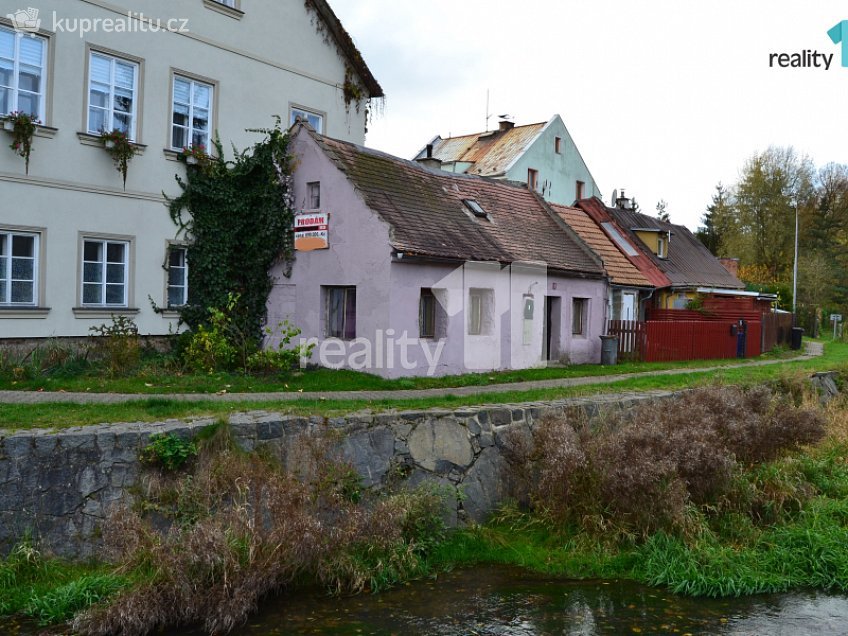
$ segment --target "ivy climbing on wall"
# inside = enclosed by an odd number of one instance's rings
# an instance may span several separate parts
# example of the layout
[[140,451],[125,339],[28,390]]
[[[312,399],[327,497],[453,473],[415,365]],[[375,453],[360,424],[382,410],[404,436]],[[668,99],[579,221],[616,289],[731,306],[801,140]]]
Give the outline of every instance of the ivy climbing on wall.
[[266,305],[273,283],[269,271],[275,263],[284,262],[290,265],[293,258],[293,215],[291,185],[292,159],[288,151],[289,139],[278,118],[274,129],[250,131],[265,133],[265,138],[251,148],[235,154],[233,160],[225,160],[220,140],[214,140],[215,152],[201,165],[188,167],[186,180],[176,176],[183,193],[169,202],[170,216],[190,240],[188,251],[188,303],[181,311],[181,320],[193,329],[209,320],[209,308],[224,307],[233,296],[239,299],[232,315],[240,331],[259,342],[266,316]]

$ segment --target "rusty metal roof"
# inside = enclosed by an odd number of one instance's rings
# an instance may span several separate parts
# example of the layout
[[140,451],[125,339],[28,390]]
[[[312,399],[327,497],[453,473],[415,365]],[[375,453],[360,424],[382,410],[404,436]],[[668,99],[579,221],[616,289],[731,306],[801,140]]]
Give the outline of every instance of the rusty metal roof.
[[446,138],[437,137],[433,142],[433,156],[443,162],[470,162],[474,164],[466,173],[483,176],[500,176],[508,169],[510,165],[528,149],[547,124],[547,121],[528,125],[516,126],[504,131],[498,130]]
[[[545,263],[550,269],[599,278],[604,276],[602,262],[562,221],[549,211],[543,199],[523,186],[501,181],[428,169],[415,162],[320,135],[306,125],[300,124],[352,183],[369,207],[391,226],[391,248],[409,255],[465,261],[492,261],[502,263],[527,262]],[[465,200],[475,200],[489,217],[479,218],[470,212]]]

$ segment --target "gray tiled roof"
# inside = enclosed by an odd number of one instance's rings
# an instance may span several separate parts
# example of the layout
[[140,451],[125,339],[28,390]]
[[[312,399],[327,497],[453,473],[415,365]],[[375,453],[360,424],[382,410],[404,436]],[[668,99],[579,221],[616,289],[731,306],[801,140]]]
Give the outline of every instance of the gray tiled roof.
[[619,208],[610,208],[609,212],[621,227],[631,231],[635,229],[654,229],[672,232],[668,252],[668,258],[662,260],[652,253],[639,242],[640,246],[675,287],[685,286],[712,287],[734,289],[744,289],[745,285],[738,279],[727,271],[715,256],[684,226],[663,222],[654,217]]
[[[345,142],[324,137],[304,127],[352,182],[370,208],[391,226],[391,242],[394,249],[413,255],[461,260],[511,262],[542,262],[555,269],[599,277],[604,275],[602,262],[574,232],[548,209],[542,199],[522,185],[430,169],[417,163]],[[489,219],[475,217],[463,202],[472,198],[488,213]]]

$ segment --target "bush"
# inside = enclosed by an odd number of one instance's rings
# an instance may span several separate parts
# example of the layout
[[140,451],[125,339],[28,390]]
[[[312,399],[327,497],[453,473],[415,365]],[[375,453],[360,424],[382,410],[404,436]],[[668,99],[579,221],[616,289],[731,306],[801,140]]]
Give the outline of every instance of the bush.
[[276,333],[269,326],[265,328],[266,346],[273,340],[278,340],[276,348],[267,347],[259,350],[247,357],[246,367],[249,371],[263,373],[286,373],[298,367],[302,358],[308,358],[315,344],[290,346],[292,340],[301,334],[301,330],[287,321],[278,324]]
[[236,346],[231,342],[235,339],[232,320],[228,312],[232,311],[238,298],[231,295],[225,309],[209,308],[208,326],[200,323],[190,334],[186,345],[183,351],[183,360],[187,367],[193,371],[211,373],[217,370],[227,370],[232,369],[236,362],[238,353]]
[[238,314],[244,309],[239,305],[240,295],[230,294],[225,308],[209,308],[207,323],[198,325],[186,338],[182,348],[183,361],[190,370],[202,372],[226,371],[238,368],[244,372],[272,373],[289,372],[298,365],[301,357],[310,355],[312,345],[290,347],[291,341],[302,332],[287,321],[279,324],[277,333],[269,327],[264,331],[267,341],[278,340],[276,348],[261,349],[261,343],[240,327],[244,321]]
[[140,460],[144,463],[151,465],[158,465],[166,470],[173,471],[180,469],[192,458],[196,456],[198,452],[197,446],[193,441],[184,439],[172,434],[154,434],[149,439],[149,443],[140,453]]
[[152,474],[141,489],[145,499],[136,511],[116,513],[105,526],[104,539],[110,553],[129,570],[147,573],[141,586],[121,592],[108,607],[96,607],[77,616],[73,628],[85,634],[140,634],[200,622],[209,633],[226,633],[245,621],[265,595],[303,578],[317,580],[338,593],[378,588],[426,571],[424,555],[443,536],[442,497],[430,491],[402,492],[378,498],[367,493],[351,497],[351,466],[338,460],[334,439],[322,434],[304,436],[303,444],[314,461],[305,474],[290,474],[270,459],[244,453],[236,449],[225,426],[202,444],[193,474],[182,479]]
[[[729,387],[693,390],[674,402],[647,403],[609,416],[591,433],[585,424],[564,418],[546,420],[535,430],[533,451],[514,466],[530,488],[530,498],[537,511],[544,511],[562,523],[578,525],[588,530],[609,530],[612,526],[625,536],[635,534],[645,537],[658,530],[687,533],[694,512],[693,505],[713,508],[721,502],[765,522],[798,507],[792,503],[807,498],[813,493],[804,487],[800,468],[786,472],[787,460],[774,471],[782,477],[797,475],[798,479],[787,484],[770,475],[768,463],[801,446],[818,441],[825,435],[824,420],[818,411],[796,407],[765,389],[747,391]],[[763,465],[762,469],[742,478],[742,468]]]
[[111,375],[126,373],[138,366],[140,355],[140,340],[137,326],[131,318],[120,315],[113,315],[111,324],[104,324],[88,329],[95,337],[95,349],[99,359],[105,362]]

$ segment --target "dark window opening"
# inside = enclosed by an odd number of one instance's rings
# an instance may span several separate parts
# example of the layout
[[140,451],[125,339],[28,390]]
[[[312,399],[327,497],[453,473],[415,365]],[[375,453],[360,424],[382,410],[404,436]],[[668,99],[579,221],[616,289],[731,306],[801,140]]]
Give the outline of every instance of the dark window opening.
[[338,338],[348,340],[356,338],[356,287],[326,287],[326,296],[327,315],[326,324],[326,336],[330,338]]

